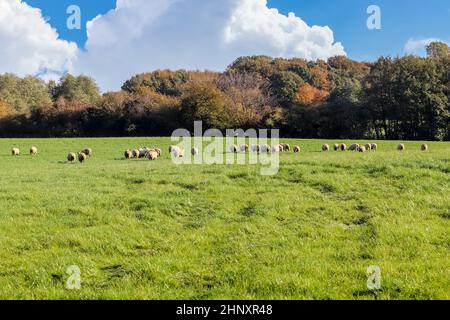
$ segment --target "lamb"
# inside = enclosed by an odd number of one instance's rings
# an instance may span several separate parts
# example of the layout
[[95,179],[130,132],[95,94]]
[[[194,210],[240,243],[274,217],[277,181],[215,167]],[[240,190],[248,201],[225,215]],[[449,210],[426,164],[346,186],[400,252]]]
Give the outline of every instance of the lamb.
[[127,159],[129,159],[133,158],[133,151],[129,150],[126,150],[124,153],[124,157]]
[[350,144],[349,150],[352,151],[357,151],[359,147],[359,144],[352,144],[351,146]]
[[365,145],[366,151],[368,151],[372,150],[372,144],[368,143]]
[[71,152],[70,152],[67,157],[67,160],[70,162],[74,162],[76,158],[76,154]]
[[158,148],[153,149],[158,153],[158,157],[161,157],[162,153],[162,150]]
[[421,147],[421,151],[425,151],[424,152],[428,151],[429,148],[427,144],[422,144]]
[[371,146],[373,148],[370,148],[374,151],[376,151],[378,147],[376,143],[372,143]]
[[34,146],[30,148],[30,155],[33,156],[37,155],[38,151],[38,149]]
[[91,157],[93,152],[92,149],[88,148],[85,149],[80,152],[86,155],[86,156]]
[[148,159],[152,161],[156,160],[158,157],[158,152],[155,150],[148,150],[147,155]]
[[135,149],[132,151],[132,154],[133,158],[139,158],[139,154],[140,154],[139,150]]
[[397,150],[400,151],[404,151],[405,149],[405,145],[404,144],[400,144],[397,146]]
[[322,149],[325,153],[326,152],[330,150],[330,148],[328,144],[324,144],[322,147]]
[[300,146],[294,146],[293,149],[294,153],[299,153],[301,150]]
[[338,151],[339,149],[339,144],[334,144],[333,149],[335,150],[333,151]]
[[341,151],[346,151],[347,149],[347,145],[343,143],[343,145],[342,143],[339,147]]
[[288,144],[281,144],[282,148],[282,151],[290,151],[290,145]]
[[199,155],[199,149],[195,147],[194,146],[191,150],[191,155],[195,157],[195,156]]
[[20,150],[17,148],[13,148],[11,151],[12,156],[19,156],[20,154]]
[[79,153],[78,156],[78,160],[81,164],[82,163],[87,159],[87,155],[86,154],[82,152],[83,153]]

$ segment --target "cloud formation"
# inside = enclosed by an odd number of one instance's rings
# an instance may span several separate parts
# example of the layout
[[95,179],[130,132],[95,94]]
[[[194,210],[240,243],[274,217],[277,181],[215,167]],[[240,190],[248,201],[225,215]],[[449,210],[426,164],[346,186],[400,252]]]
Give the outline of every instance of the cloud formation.
[[18,0],[0,0],[0,73],[11,72],[21,75],[40,75],[46,78],[66,70],[70,70],[78,49],[76,44],[58,39],[58,34],[43,18],[40,10],[31,7],[25,3]]
[[134,74],[161,68],[180,69],[198,69],[223,70],[237,57],[245,55],[269,55],[275,57],[300,57],[312,60],[345,54],[343,46],[339,43],[335,43],[332,30],[328,27],[308,26],[303,20],[292,13],[286,16],[274,9],[269,8],[265,0],[117,0],[115,9],[88,22],[87,27],[88,39],[84,49],[78,49],[76,44],[59,39],[57,33],[42,16],[41,11],[31,7],[20,0],[0,0],[0,73],[13,72],[20,75],[37,74],[47,79],[67,71],[77,74],[85,74],[95,78],[103,90],[118,90],[123,82]]
[[301,19],[292,13],[287,16],[280,13],[275,9],[268,8],[266,0],[223,0],[219,1],[203,0],[118,0],[116,9],[87,23],[88,35],[85,51],[80,54],[74,69],[78,72],[93,75],[103,89],[118,89],[123,82],[135,73],[162,68],[172,68],[224,70],[238,56],[263,54],[278,57],[302,57],[308,59],[327,58],[331,56],[345,54],[343,46],[339,43],[335,43],[332,30],[327,27],[309,26]]
[[410,38],[405,45],[405,49],[406,53],[410,54],[414,54],[422,56],[426,55],[426,47],[432,42],[445,42],[437,38],[432,38],[418,39]]

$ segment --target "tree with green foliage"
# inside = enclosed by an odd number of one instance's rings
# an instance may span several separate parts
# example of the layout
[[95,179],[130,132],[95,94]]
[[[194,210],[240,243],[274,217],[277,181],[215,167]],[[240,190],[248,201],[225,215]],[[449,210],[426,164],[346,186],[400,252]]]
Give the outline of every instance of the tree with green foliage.
[[277,102],[279,106],[286,108],[290,108],[295,99],[297,93],[301,85],[305,83],[303,79],[298,75],[292,72],[288,71],[284,71],[279,73],[274,74],[271,78],[271,83],[270,92],[277,98]]
[[426,48],[427,53],[429,57],[436,59],[442,59],[450,56],[450,47],[446,44],[442,42],[434,41],[436,42],[431,42]]
[[46,85],[44,81],[37,77],[29,76],[22,78],[12,74],[0,75],[0,100],[2,100],[10,106],[15,113],[22,113],[26,114],[36,108],[51,105],[52,101]]
[[227,129],[230,122],[230,115],[224,94],[216,87],[211,84],[196,83],[189,86],[186,93],[181,102],[181,110],[180,110],[183,121],[188,128],[192,128],[194,121],[203,121],[204,128],[208,128]]
[[136,93],[145,88],[148,88],[158,93],[171,96],[181,96],[183,91],[183,87],[188,81],[188,73],[184,70],[173,71],[167,70],[158,70],[153,72],[141,74],[134,76],[123,84],[122,90],[132,93]]
[[61,99],[63,99],[68,102],[76,102],[82,105],[88,105],[92,106],[98,103],[101,98],[100,91],[97,85],[93,79],[83,75],[75,76],[68,74],[63,76],[57,84],[51,86],[51,91],[53,99],[55,102]]

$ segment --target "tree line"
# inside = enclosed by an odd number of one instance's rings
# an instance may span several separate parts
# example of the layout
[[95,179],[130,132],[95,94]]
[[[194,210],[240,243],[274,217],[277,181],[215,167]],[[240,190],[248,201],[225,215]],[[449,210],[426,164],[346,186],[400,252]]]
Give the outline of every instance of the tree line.
[[450,140],[450,49],[445,43],[433,42],[427,48],[427,56],[381,57],[376,62],[357,62],[342,56],[333,57],[325,61],[308,61],[296,58],[292,59],[273,58],[266,56],[241,57],[234,61],[224,72],[172,70],[161,70],[137,75],[126,81],[119,92],[108,92],[102,95],[94,80],[86,76],[64,75],[58,82],[52,81],[47,83],[37,77],[30,76],[22,78],[12,74],[0,75],[0,137],[165,136],[180,127],[191,129],[195,120],[203,120],[203,128],[279,128],[282,136],[304,138],[427,140]]

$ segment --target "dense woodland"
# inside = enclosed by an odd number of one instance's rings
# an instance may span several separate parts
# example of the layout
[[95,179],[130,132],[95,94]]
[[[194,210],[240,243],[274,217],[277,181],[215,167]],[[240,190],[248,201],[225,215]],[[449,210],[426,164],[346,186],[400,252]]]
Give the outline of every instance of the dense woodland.
[[0,137],[69,137],[92,136],[169,136],[177,128],[192,128],[194,120],[202,120],[204,128],[280,128],[282,136],[304,138],[343,138],[430,140],[450,140],[450,49],[446,44],[435,42],[427,47],[428,58],[409,56],[393,58],[384,56],[371,63],[353,61],[342,56],[314,62],[301,59],[275,59],[265,56],[242,57],[233,62],[223,73],[206,71],[162,70],[136,75],[124,83],[121,91],[101,94],[94,80],[85,76],[64,75],[59,81],[46,83],[38,77],[18,77],[12,74],[0,75]]

